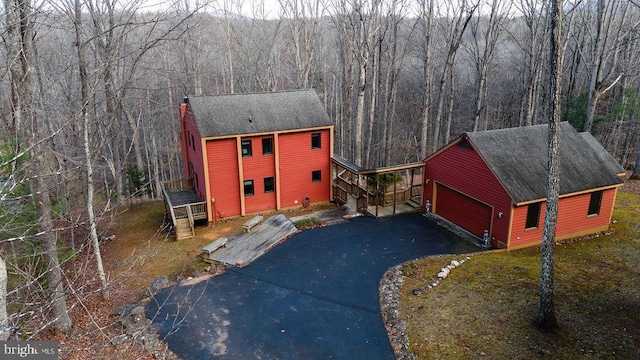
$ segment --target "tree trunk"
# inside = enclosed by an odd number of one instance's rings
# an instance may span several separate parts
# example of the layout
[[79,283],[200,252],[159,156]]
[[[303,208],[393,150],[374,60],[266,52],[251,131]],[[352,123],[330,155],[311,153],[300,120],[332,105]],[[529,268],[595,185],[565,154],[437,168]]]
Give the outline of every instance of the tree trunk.
[[640,180],[640,136],[637,141],[636,150],[636,155],[634,163],[633,171],[632,172],[631,179],[638,180]]
[[371,158],[372,147],[377,105],[376,101],[378,96],[378,89],[379,73],[381,70],[380,64],[381,60],[380,47],[382,42],[379,38],[376,42],[379,46],[374,49],[372,60],[372,69],[371,92],[369,98],[369,100],[367,143],[365,157],[365,164],[368,168],[373,166],[373,162]]
[[12,111],[14,119],[14,124],[20,124],[21,140],[25,142],[31,156],[32,191],[39,218],[37,226],[39,242],[43,248],[43,256],[47,270],[46,277],[51,298],[52,318],[51,322],[56,331],[66,333],[71,331],[72,324],[66,303],[66,297],[63,285],[63,273],[59,263],[56,240],[51,212],[50,190],[54,186],[49,183],[51,179],[47,158],[48,152],[46,147],[48,137],[46,124],[39,124],[33,96],[33,87],[31,70],[34,38],[30,0],[6,0],[5,5],[7,28],[8,53],[6,57],[16,59],[10,64]]
[[363,135],[363,129],[365,113],[365,98],[366,84],[367,70],[368,66],[366,61],[361,60],[359,70],[358,94],[357,99],[355,137],[354,145],[355,149],[354,162],[358,165],[363,165],[362,161],[363,159],[363,143],[362,139]]
[[[611,35],[611,27],[615,17],[619,16],[622,18],[618,21],[624,22],[629,4],[627,3],[623,9],[622,14],[618,15],[618,6],[620,2],[616,1],[607,2],[604,0],[597,0],[596,30],[596,34],[592,50],[591,59],[589,66],[589,82],[588,87],[586,115],[583,124],[582,131],[587,132],[591,131],[596,113],[597,105],[600,98],[620,79],[621,75],[611,84],[605,87],[605,83],[611,74],[616,68],[619,50],[618,42],[618,38],[610,39]],[[615,46],[611,51],[605,50],[606,44],[613,41]],[[607,62],[611,62],[608,73],[603,72]],[[618,29],[618,34],[620,33],[620,29]],[[613,55],[612,59],[608,58]]]
[[64,275],[58,259],[57,236],[53,231],[54,227],[51,215],[51,206],[49,190],[51,185],[48,182],[49,180],[45,172],[48,167],[45,156],[47,152],[42,141],[39,145],[35,146],[32,152],[32,162],[34,169],[40,172],[36,177],[34,189],[35,197],[39,218],[40,243],[43,247],[43,255],[47,270],[47,277],[48,287],[52,301],[52,323],[56,331],[63,333],[69,333],[72,327],[72,323],[70,319],[66,302],[66,296],[63,284]]
[[449,142],[452,124],[453,118],[454,105],[455,95],[454,88],[455,90],[455,80],[454,75],[452,70],[450,74],[448,98],[448,105],[447,118],[444,137],[444,144],[448,144]]
[[433,0],[421,0],[421,14],[420,18],[423,29],[423,41],[422,45],[423,57],[423,79],[424,85],[422,111],[421,134],[421,144],[420,153],[423,160],[428,156],[428,139],[430,127],[431,87],[431,58],[432,40],[434,11],[434,4]]
[[550,69],[549,86],[551,93],[549,111],[548,168],[547,187],[547,197],[542,240],[541,273],[541,284],[540,305],[537,317],[534,322],[537,327],[545,331],[553,331],[558,325],[555,313],[554,299],[555,265],[555,237],[557,222],[559,198],[560,134],[562,79],[562,0],[552,0],[551,5],[550,34],[550,52],[549,61]]
[[94,208],[94,184],[93,163],[91,151],[90,126],[89,113],[87,108],[90,100],[89,93],[84,40],[82,36],[83,31],[82,16],[82,8],[80,0],[75,0],[74,5],[74,10],[75,17],[74,22],[81,88],[81,97],[82,99],[80,112],[82,120],[83,132],[83,146],[85,158],[86,187],[87,193],[86,208],[89,226],[89,235],[92,245],[96,262],[98,275],[100,282],[100,292],[103,300],[108,300],[109,296],[106,277],[102,260],[97,232],[97,223]]
[[444,105],[446,96],[445,92],[446,88],[447,78],[452,71],[458,49],[461,43],[463,34],[474,14],[478,4],[474,4],[468,9],[466,2],[463,7],[459,9],[459,13],[452,29],[448,46],[449,47],[445,64],[439,86],[438,100],[437,111],[434,123],[433,145],[432,150],[433,152],[437,151],[441,144],[441,138],[440,129],[442,120],[444,113]]
[[480,48],[478,44],[477,34],[480,23],[480,17],[478,17],[476,22],[471,25],[472,33],[476,41],[476,55],[478,58],[476,61],[477,81],[478,85],[475,102],[476,103],[472,131],[474,132],[480,130],[480,124],[485,124],[484,128],[486,131],[487,113],[486,109],[487,105],[487,79],[490,65],[492,61],[495,48],[498,40],[499,34],[498,30],[505,18],[502,14],[503,6],[499,0],[492,0],[490,14],[486,30],[483,37],[484,43],[484,48],[481,55]]
[[6,307],[7,303],[6,301],[7,293],[7,285],[8,279],[7,275],[6,264],[2,257],[0,257],[0,341],[5,341],[9,338],[11,331],[9,324],[7,311]]

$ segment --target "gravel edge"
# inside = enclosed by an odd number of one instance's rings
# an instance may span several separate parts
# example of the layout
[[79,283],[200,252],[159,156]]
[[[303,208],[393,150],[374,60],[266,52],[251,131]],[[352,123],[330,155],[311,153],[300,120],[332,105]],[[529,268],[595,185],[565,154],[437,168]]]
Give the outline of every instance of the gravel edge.
[[403,263],[392,267],[387,270],[380,281],[379,290],[379,297],[382,318],[387,331],[388,337],[394,352],[396,359],[407,360],[414,360],[415,356],[408,350],[409,339],[406,333],[406,326],[402,320],[400,312],[398,308],[399,302],[399,291],[404,282],[402,275],[402,271]]

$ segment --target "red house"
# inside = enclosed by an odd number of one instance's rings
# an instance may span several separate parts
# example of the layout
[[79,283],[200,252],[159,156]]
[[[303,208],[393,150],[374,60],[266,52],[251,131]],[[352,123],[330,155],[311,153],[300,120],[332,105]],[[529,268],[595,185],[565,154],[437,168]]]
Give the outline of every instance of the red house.
[[314,90],[209,96],[189,96],[181,106],[182,144],[186,177],[192,178],[197,198],[208,203],[208,218],[210,222],[216,219],[303,205],[306,202],[313,203],[329,201],[331,197],[330,160],[333,153],[333,124]]
[[[492,246],[499,248],[518,248],[541,243],[546,195],[548,125],[537,125],[525,127],[466,133],[426,159],[423,193],[423,206],[480,238],[487,232]],[[560,240],[607,230],[610,223],[617,190],[623,183],[624,170],[589,133],[578,133],[569,123],[563,122],[561,128],[560,197],[556,238]]]

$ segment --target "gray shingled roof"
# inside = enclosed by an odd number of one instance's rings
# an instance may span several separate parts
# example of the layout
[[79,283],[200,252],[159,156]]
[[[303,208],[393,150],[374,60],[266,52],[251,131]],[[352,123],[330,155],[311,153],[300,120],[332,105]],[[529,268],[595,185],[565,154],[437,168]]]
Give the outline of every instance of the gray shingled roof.
[[611,172],[618,174],[624,174],[625,170],[613,157],[590,133],[586,132],[581,132],[580,134],[583,138],[594,150],[596,154],[600,157],[601,161],[605,164],[610,168]]
[[196,124],[202,137],[209,137],[258,133],[329,126],[333,124],[314,90],[301,90],[278,92],[205,96],[189,96],[188,100],[195,117]]
[[[465,134],[500,181],[516,203],[545,198],[547,189],[547,158],[548,124],[470,133]],[[560,194],[566,194],[619,184],[624,181],[616,175],[621,168],[606,152],[602,146],[595,146],[596,140],[580,134],[567,122],[562,122],[561,127],[560,158]]]

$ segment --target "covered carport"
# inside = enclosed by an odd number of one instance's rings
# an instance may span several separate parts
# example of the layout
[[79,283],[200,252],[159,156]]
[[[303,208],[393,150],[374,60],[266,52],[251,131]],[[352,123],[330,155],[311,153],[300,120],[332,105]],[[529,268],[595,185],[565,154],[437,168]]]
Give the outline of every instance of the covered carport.
[[390,216],[410,212],[419,212],[422,201],[422,176],[424,169],[424,163],[420,162],[369,169],[363,168],[339,156],[333,156],[331,160],[333,179],[332,189],[334,201],[343,204],[349,203],[351,199],[355,199],[356,206],[358,211],[378,217]]

